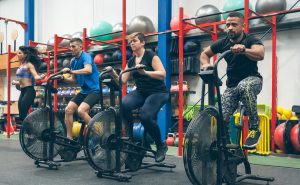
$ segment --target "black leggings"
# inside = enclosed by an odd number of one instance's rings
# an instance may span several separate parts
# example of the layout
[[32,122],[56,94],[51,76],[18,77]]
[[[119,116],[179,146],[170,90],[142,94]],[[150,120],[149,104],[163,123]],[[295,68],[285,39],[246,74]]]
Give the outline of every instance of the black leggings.
[[36,96],[36,92],[33,86],[26,86],[28,87],[21,88],[21,94],[20,94],[18,102],[19,116],[20,121],[22,121],[26,118],[28,111],[30,107],[33,103]]
[[129,134],[131,138],[133,133],[132,131],[133,125],[132,110],[136,109],[140,107],[141,107],[140,112],[140,116],[141,122],[145,129],[150,135],[154,140],[157,146],[160,146],[162,143],[160,130],[158,125],[157,124],[157,114],[161,108],[169,99],[169,93],[157,93],[145,95],[146,94],[139,92],[141,91],[134,90],[125,96],[122,101],[122,115],[126,125]]

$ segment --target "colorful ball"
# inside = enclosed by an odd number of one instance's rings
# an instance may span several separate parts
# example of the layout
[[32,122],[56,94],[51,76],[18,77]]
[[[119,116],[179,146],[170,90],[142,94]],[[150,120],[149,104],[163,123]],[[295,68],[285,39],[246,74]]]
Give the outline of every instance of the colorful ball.
[[274,135],[274,139],[275,143],[278,147],[279,149],[284,151],[285,149],[284,138],[285,124],[287,123],[283,123],[279,125],[278,125],[275,130]]
[[281,106],[277,106],[277,113],[282,114],[283,114],[283,112],[284,108]]
[[[244,8],[244,0],[226,0],[224,4],[223,11],[230,11],[238,9]],[[223,13],[223,19],[226,20],[228,16],[229,13],[225,13],[224,15]],[[249,9],[253,10],[252,4],[253,3],[249,2]],[[244,14],[244,10],[240,10],[239,12],[243,14]]]
[[97,54],[94,58],[94,60],[95,64],[100,65],[104,62],[104,55],[102,54]]
[[292,111],[289,109],[284,109],[283,111],[283,115],[288,119],[290,119],[293,115]]
[[[175,16],[174,16],[171,21],[170,24],[171,29],[174,30],[178,30],[179,28],[179,20],[180,22],[179,17],[179,15]],[[184,24],[183,27],[184,31],[184,35],[189,32],[190,28],[190,26],[186,24]],[[187,15],[183,15],[183,17],[184,19],[189,18]],[[179,33],[180,32],[176,32],[174,33],[178,35]],[[191,23],[191,22],[189,19],[187,22]]]
[[78,137],[80,132],[81,127],[81,123],[77,122],[73,122],[72,133],[73,133],[73,137]]
[[299,124],[296,124],[292,129],[290,133],[290,137],[292,144],[293,148],[297,151],[300,152],[300,144],[298,140],[299,139],[298,134],[299,136]]
[[[95,36],[97,35],[111,33],[112,31],[112,25],[109,23],[105,21],[100,21],[96,23],[91,27],[90,32],[90,36]],[[112,39],[112,35],[110,34],[107,35],[94,37],[93,39],[97,40],[98,41],[105,41],[110,40]]]

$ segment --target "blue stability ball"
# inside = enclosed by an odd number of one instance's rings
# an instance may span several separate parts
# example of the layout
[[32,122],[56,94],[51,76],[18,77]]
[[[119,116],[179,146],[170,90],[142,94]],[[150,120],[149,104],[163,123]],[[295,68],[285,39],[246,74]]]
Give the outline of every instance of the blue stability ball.
[[[114,25],[112,29],[112,32],[116,32],[121,31],[123,30],[122,23],[118,23]],[[113,34],[112,33],[112,37],[113,39],[120,38],[121,38],[122,34],[122,32],[117,33]],[[127,23],[126,26],[126,32],[127,34],[128,27]]]
[[[201,7],[200,7],[197,11],[195,16],[197,17],[209,15],[221,12],[219,10],[219,9],[212,5],[205,5]],[[195,22],[197,25],[206,23],[217,22],[221,20],[221,14],[217,15],[211,16],[195,19]]]
[[[226,0],[224,4],[223,11],[228,11],[244,8],[244,0]],[[223,19],[226,20],[228,16],[228,13],[224,13],[226,14],[223,14]],[[249,9],[253,10],[251,2],[249,2]],[[240,12],[240,13],[244,14],[244,10],[242,10],[238,12]]]
[[114,61],[121,61],[122,59],[122,54],[120,50],[115,50],[117,51],[113,52],[112,59]]
[[198,44],[192,41],[187,41],[184,45],[184,51],[187,52],[194,52],[198,50],[196,49],[200,49],[199,48]]
[[132,56],[132,51],[131,51],[127,49],[126,52],[126,60],[129,60]]
[[[95,36],[95,35],[111,33],[112,31],[112,25],[109,23],[105,21],[99,21],[93,25],[90,30],[90,36]],[[107,34],[109,35],[100,36],[93,38],[94,40],[103,41],[111,40],[112,39],[112,35],[111,34]]]

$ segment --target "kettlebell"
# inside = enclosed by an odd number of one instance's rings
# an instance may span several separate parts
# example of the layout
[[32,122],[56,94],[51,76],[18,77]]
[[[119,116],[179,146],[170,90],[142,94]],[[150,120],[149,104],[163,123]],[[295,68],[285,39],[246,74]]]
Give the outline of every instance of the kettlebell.
[[133,130],[133,138],[136,140],[141,140],[143,138],[144,134],[144,128],[142,124],[140,123],[134,123]]
[[134,123],[133,128],[133,139],[136,140],[137,140],[138,136],[139,128],[138,123]]
[[187,81],[183,81],[183,91],[188,91],[189,89],[189,87]]
[[178,92],[179,91],[178,82],[179,81],[173,81],[171,84],[170,92]]
[[73,135],[74,139],[75,138],[79,136],[80,131],[81,127],[81,123],[76,121],[74,122],[73,123],[72,131]]
[[69,96],[71,93],[71,89],[72,88],[68,87],[66,92],[66,96],[67,94]]
[[76,89],[74,88],[73,87],[70,91],[70,95],[73,96],[76,94]]
[[169,146],[173,146],[175,141],[175,134],[173,133],[168,133],[166,141],[166,144]]
[[176,137],[174,142],[174,146],[178,147],[179,138],[179,134],[177,133],[176,132]]

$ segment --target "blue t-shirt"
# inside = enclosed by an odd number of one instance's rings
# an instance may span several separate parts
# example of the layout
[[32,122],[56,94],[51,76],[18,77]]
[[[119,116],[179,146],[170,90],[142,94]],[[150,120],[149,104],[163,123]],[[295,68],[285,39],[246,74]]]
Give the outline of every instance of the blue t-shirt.
[[92,73],[90,74],[75,74],[75,78],[78,84],[80,85],[81,89],[80,93],[85,94],[87,94],[92,91],[97,93],[100,92],[99,89],[99,73],[95,64],[90,55],[90,54],[87,53],[83,51],[82,52],[79,58],[74,57],[71,61],[71,70],[76,70],[83,69],[86,64],[88,64],[92,65]]

